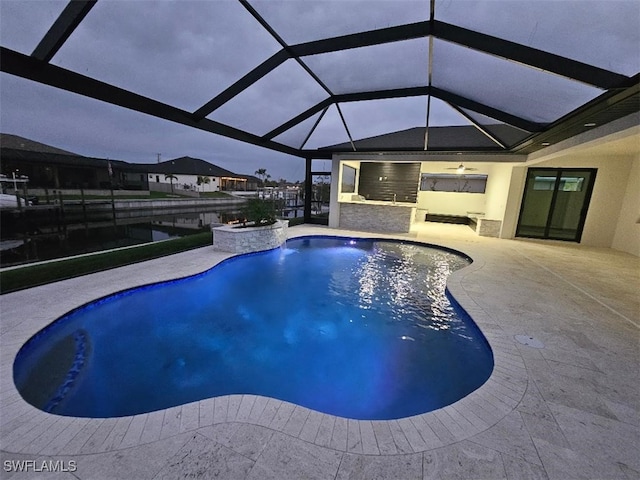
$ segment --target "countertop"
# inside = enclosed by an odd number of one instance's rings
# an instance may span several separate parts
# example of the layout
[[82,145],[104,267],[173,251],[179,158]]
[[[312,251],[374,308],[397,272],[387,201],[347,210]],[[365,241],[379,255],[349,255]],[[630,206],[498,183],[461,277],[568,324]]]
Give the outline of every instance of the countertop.
[[372,200],[358,201],[354,201],[348,200],[350,201],[341,201],[338,203],[344,203],[360,205],[374,205],[378,206],[401,207],[408,207],[410,208],[417,207],[417,203],[403,202],[380,201]]

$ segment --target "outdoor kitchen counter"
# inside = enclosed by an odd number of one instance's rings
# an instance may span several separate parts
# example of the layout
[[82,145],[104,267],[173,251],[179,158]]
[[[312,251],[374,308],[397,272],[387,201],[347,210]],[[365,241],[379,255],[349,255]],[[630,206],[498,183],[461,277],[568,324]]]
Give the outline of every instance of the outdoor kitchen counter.
[[372,231],[394,233],[408,233],[415,216],[416,204],[404,202],[366,201],[344,201],[339,203],[340,212],[339,215],[339,227],[365,231]]

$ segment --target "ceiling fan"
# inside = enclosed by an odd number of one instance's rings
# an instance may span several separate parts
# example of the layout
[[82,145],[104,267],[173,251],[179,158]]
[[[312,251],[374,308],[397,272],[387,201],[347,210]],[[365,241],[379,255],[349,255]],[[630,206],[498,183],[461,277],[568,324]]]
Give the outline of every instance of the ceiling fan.
[[465,167],[462,163],[457,167],[451,167],[446,169],[451,170],[456,170],[456,173],[461,175],[465,173],[465,172],[477,170],[476,168]]

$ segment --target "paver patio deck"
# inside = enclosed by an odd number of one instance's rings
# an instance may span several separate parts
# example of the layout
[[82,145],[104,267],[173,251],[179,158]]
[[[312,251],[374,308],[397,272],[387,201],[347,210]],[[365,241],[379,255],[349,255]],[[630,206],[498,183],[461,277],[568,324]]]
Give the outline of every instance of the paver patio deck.
[[[354,421],[315,412],[289,403],[252,395],[235,395],[204,400],[148,414],[108,419],[85,419],[55,416],[39,411],[22,400],[12,381],[12,365],[16,352],[32,334],[71,309],[117,290],[200,272],[229,256],[207,247],[167,257],[0,296],[0,478],[121,479],[229,478],[320,479],[372,478],[407,479],[572,479],[640,479],[640,356],[640,258],[616,251],[556,242],[539,242],[478,237],[466,226],[423,223],[406,236],[381,235],[307,226],[290,227],[290,237],[312,234],[408,238],[458,249],[473,258],[475,263],[451,275],[447,288],[478,324],[494,350],[495,370],[487,383],[462,400],[435,412],[395,421]],[[8,472],[7,462],[20,460],[55,461],[66,467],[75,462],[75,472]],[[533,337],[545,346],[538,349],[516,341],[518,335]]]

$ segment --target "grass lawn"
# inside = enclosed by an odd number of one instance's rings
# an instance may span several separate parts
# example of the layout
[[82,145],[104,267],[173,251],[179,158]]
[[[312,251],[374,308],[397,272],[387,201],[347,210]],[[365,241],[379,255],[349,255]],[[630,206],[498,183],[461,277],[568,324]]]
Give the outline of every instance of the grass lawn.
[[232,197],[234,196],[225,192],[217,191],[215,192],[201,192],[200,194],[200,198],[225,198]]
[[[178,193],[168,193],[151,191],[148,195],[144,194],[122,195],[114,195],[115,200],[149,199],[159,199],[182,198],[193,198],[185,195],[181,195]],[[87,194],[83,196],[85,200],[111,200],[111,195],[89,195]],[[75,195],[62,195],[63,200],[82,200],[82,196],[79,194]],[[41,203],[46,203],[46,197],[42,194],[39,198]],[[51,195],[49,197],[51,201],[59,197]]]
[[[199,198],[185,195],[181,195],[177,189],[174,193],[151,191],[148,194],[114,195],[114,200],[151,199],[162,199],[183,198],[188,199]],[[234,198],[233,196],[225,192],[200,192],[200,198]],[[94,195],[84,194],[84,200],[111,200],[111,195]],[[83,197],[79,194],[71,195],[72,194],[62,195],[63,200],[82,200]],[[38,195],[40,203],[46,203],[46,197],[43,195]],[[51,195],[50,193],[49,198],[50,201],[57,200],[58,196]]]
[[209,231],[160,242],[152,243],[109,252],[98,253],[77,258],[63,259],[42,264],[23,267],[0,272],[0,290],[2,294],[104,270],[164,256],[212,244],[212,233]]

